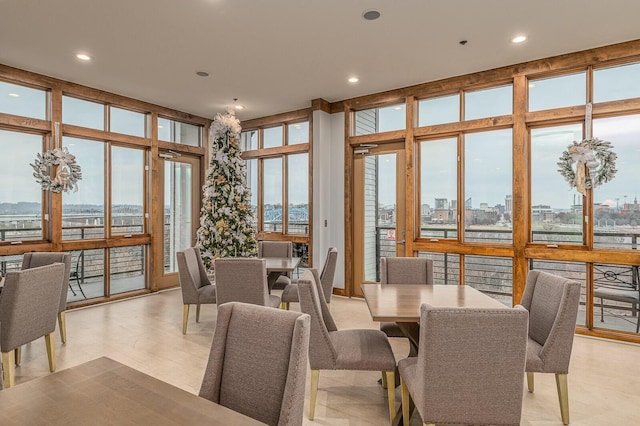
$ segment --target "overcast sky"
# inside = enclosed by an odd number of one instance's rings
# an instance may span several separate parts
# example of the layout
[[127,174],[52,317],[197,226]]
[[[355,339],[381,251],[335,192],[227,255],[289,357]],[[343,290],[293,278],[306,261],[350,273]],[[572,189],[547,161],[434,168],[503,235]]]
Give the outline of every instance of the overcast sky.
[[[510,129],[465,135],[465,198],[471,198],[473,208],[484,202],[491,206],[504,203],[505,197],[511,193],[512,168],[511,164]],[[581,124],[531,130],[531,183],[532,204],[547,204],[556,209],[568,209],[574,201],[581,202],[581,196],[567,184],[557,170],[559,157],[571,142],[583,138]],[[618,172],[614,180],[594,190],[595,203],[621,204],[632,201],[638,196],[636,171],[640,160],[640,115],[594,120],[592,136],[611,141],[618,156]],[[0,150],[11,153],[11,161],[5,161],[0,169],[0,202],[41,202],[42,194],[29,165],[42,150],[42,136],[0,130]],[[456,199],[456,151],[449,146],[455,140],[422,143],[424,155],[421,159],[421,203],[433,206],[435,198]],[[63,203],[104,204],[104,152],[102,143],[64,138],[63,142],[77,158],[83,174],[78,193],[63,195]],[[586,103],[586,71],[579,71],[572,74],[529,80],[529,110],[533,111]],[[144,176],[141,150],[115,148],[112,203],[141,204],[143,199],[142,186]],[[640,87],[637,83],[640,63],[596,69],[593,73],[594,102],[640,97]],[[42,119],[46,119],[47,91],[0,81],[0,112]],[[513,96],[511,84],[492,88],[465,92],[465,119],[510,114]],[[105,105],[63,96],[63,122],[100,130],[105,129]],[[419,101],[419,122],[421,126],[459,120],[460,98],[457,94]],[[307,155],[289,156],[289,201],[296,204],[308,202]],[[144,136],[145,115],[113,107],[110,112],[112,130],[139,136]],[[272,159],[264,169],[265,204],[281,203],[282,195],[281,167]],[[406,114],[404,103],[378,109],[378,132],[405,128]],[[395,165],[390,158],[380,161],[380,202],[389,205],[395,204]],[[287,126],[289,143],[307,143],[308,122]],[[278,145],[282,138],[282,128],[277,127],[265,132],[265,142]]]

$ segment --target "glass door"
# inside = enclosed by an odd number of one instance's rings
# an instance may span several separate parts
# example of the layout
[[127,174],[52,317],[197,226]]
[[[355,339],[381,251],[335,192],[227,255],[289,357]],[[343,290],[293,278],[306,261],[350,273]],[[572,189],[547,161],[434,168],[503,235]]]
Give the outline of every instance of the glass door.
[[353,275],[354,279],[352,293],[356,296],[362,297],[361,284],[380,282],[379,266],[381,257],[405,256],[405,242],[406,238],[405,219],[405,155],[403,143],[394,143],[366,150],[369,152],[360,154],[356,153],[354,159],[354,203],[353,208],[354,226]]
[[199,189],[199,163],[196,158],[182,157],[161,160],[160,169],[162,173],[161,193],[162,197],[161,207],[162,225],[162,250],[160,254],[161,259],[155,259],[162,267],[162,273],[157,274],[160,278],[158,284],[159,288],[170,286],[178,284],[176,252],[183,250],[194,245],[196,232],[199,222],[199,202],[200,198]]

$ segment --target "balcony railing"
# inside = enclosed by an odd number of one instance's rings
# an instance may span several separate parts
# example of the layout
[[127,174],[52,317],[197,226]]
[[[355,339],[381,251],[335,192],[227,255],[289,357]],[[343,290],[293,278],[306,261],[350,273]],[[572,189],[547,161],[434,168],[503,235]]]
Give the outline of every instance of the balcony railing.
[[[507,258],[465,255],[465,284],[470,285],[509,305],[512,301],[512,260]],[[638,274],[632,271],[638,266],[612,265],[603,265],[599,264],[594,266],[594,285],[625,290],[638,288]],[[602,302],[606,311],[604,323],[596,322],[596,326],[600,326],[628,331],[635,331],[638,306],[628,303],[604,299]],[[582,283],[581,306],[586,304],[586,267],[584,263],[556,261],[548,261],[529,259],[529,269],[542,270],[569,278]],[[429,253],[428,256],[434,260],[434,283],[439,284],[457,284],[459,280],[460,258],[459,254],[441,253]],[[594,232],[595,241],[605,243],[608,248],[615,244],[620,248],[637,250],[640,229],[638,234],[631,232]],[[392,226],[378,226],[376,230],[376,258],[396,256],[396,243]],[[482,229],[484,230],[465,230],[466,241],[510,242],[512,237],[504,238],[506,232],[502,230]],[[570,242],[575,243],[577,238],[581,239],[581,233],[568,231],[563,232],[544,230],[535,230],[532,238],[537,241]],[[441,238],[455,238],[457,232],[449,228],[429,228],[429,232],[438,232]],[[582,308],[578,322],[584,324],[584,310]],[[601,302],[598,298],[594,303],[599,308]]]
[[[87,298],[100,296],[104,293],[101,284],[96,287],[96,283],[104,283],[105,259],[103,249],[72,251],[71,279],[70,279],[73,290],[69,289],[69,301],[83,299],[79,286],[90,285],[90,289],[83,288]],[[144,249],[139,246],[114,248],[110,260],[110,272],[112,283],[112,293],[131,290],[141,288],[142,282],[139,277],[144,277],[145,270]],[[64,226],[63,233],[65,239],[104,238],[104,225],[86,225],[82,226]],[[20,228],[18,229],[0,229],[0,241],[10,240],[15,241],[40,239],[42,235],[41,228]],[[0,256],[0,270],[3,274],[9,271],[16,271],[21,269],[23,255],[10,255],[8,256]],[[111,226],[118,234],[127,233],[140,233],[144,231],[142,225],[126,225],[124,226]]]
[[[465,260],[465,283],[493,296],[507,304],[512,302],[512,260],[507,258],[466,255]],[[73,267],[81,284],[104,281],[104,257],[102,249],[73,252]],[[543,270],[568,277],[582,283],[582,304],[586,303],[586,269],[584,263],[534,260],[530,259],[530,269]],[[428,253],[434,261],[434,279],[437,284],[457,284],[459,280],[460,258],[459,254],[439,253]],[[623,265],[598,265],[594,270],[594,281],[597,286],[603,285],[610,287],[635,285],[628,277],[632,277],[631,268]],[[122,255],[111,259],[111,276],[129,277],[144,274],[144,251],[135,250],[131,260]],[[377,238],[375,250],[377,258],[395,256],[396,244],[394,233],[395,227],[387,225],[376,227]],[[596,241],[606,241],[609,248],[613,242],[622,248],[637,250],[640,233],[626,232],[594,232]],[[483,241],[506,242],[511,241],[510,231],[499,229],[468,230],[464,232],[468,241]],[[576,238],[581,236],[580,232],[564,231],[534,230],[535,241],[574,242]],[[103,237],[105,228],[100,225],[64,227],[65,239],[73,235],[75,239]],[[0,241],[9,239],[14,240],[41,238],[40,228],[21,228],[19,229],[0,229]],[[637,315],[635,306],[610,300],[602,300],[609,316],[622,317]],[[4,273],[8,271],[21,269],[22,255],[0,257],[0,270]],[[428,232],[437,232],[443,238],[455,238],[456,231],[449,228],[430,228]],[[120,229],[119,233],[142,233],[142,226],[128,225]],[[296,255],[306,258],[308,249],[305,244],[296,244]],[[308,224],[295,224],[306,232]],[[165,239],[168,235],[169,223],[165,223]],[[165,264],[169,264],[168,254],[165,254]],[[636,322],[633,318],[629,322]],[[376,275],[379,279],[379,270]]]

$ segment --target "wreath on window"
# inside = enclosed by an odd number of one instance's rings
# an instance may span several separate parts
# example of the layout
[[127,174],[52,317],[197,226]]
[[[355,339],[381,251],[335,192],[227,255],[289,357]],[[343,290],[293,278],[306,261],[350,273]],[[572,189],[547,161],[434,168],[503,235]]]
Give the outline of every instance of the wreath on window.
[[571,188],[575,187],[581,194],[586,195],[586,190],[596,188],[601,185],[612,180],[617,172],[616,165],[617,154],[611,150],[613,147],[611,142],[601,140],[597,138],[584,139],[580,142],[573,141],[561,155],[560,160],[557,164],[560,168],[558,170],[568,183]]
[[[36,156],[34,163],[29,165],[35,170],[33,175],[44,191],[50,191],[58,193],[63,191],[67,192],[71,190],[78,191],[78,181],[82,179],[81,167],[76,163],[75,156],[69,153],[67,148],[50,150]],[[55,176],[52,178],[52,169],[56,166]]]

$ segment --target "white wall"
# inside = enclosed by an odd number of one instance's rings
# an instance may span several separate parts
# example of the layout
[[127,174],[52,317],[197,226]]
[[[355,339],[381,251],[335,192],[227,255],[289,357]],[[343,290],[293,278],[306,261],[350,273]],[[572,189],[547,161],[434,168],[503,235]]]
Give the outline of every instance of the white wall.
[[322,111],[313,111],[313,249],[314,267],[321,269],[325,260],[328,248],[332,246],[338,248],[338,257],[334,287],[344,289],[345,255],[344,243],[345,239],[344,220],[344,113],[328,114]]

